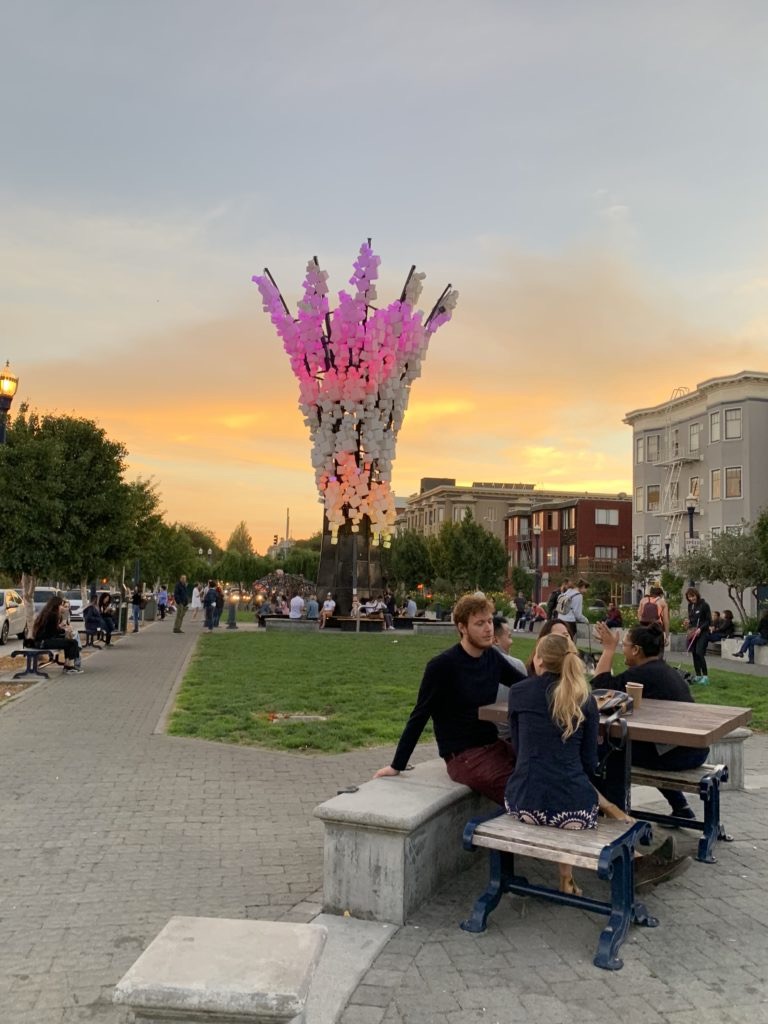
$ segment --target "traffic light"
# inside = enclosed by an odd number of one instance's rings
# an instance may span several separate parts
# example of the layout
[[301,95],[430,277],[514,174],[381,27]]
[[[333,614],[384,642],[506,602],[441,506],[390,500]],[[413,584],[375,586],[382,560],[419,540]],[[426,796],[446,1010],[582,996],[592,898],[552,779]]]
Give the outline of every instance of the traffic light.
[[273,540],[273,544],[276,546],[278,543],[278,536],[279,535],[275,534]]

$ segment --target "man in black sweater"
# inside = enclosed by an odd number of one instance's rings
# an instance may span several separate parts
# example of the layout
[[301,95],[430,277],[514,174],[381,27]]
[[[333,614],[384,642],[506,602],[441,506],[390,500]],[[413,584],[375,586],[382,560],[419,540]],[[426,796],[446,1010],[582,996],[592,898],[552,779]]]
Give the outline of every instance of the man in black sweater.
[[173,630],[174,634],[183,632],[181,628],[187,608],[189,602],[189,598],[186,575],[182,574],[174,587],[174,600],[176,607],[176,613]]
[[461,598],[453,611],[461,642],[431,660],[426,667],[415,705],[403,732],[391,764],[379,770],[374,777],[395,776],[404,770],[426,724],[431,717],[440,756],[445,760],[449,776],[503,805],[505,786],[515,764],[514,752],[507,742],[498,738],[495,724],[478,719],[478,708],[495,702],[500,682],[510,686],[525,675],[508,663],[494,648],[493,605],[482,593],[475,593]]

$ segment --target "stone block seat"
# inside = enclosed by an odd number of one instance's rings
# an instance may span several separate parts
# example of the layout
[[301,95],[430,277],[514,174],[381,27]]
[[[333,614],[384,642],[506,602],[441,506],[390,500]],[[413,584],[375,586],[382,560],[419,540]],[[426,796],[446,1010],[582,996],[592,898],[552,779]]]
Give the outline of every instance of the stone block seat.
[[349,912],[355,917],[400,924],[460,870],[470,867],[473,859],[462,847],[463,828],[467,818],[499,809],[494,804],[448,777],[443,760],[436,758],[398,776],[370,780],[351,793],[343,793],[317,806],[314,813],[324,824],[324,910],[329,913]]
[[316,925],[278,922],[187,917],[173,917],[115,987],[114,1002],[132,1009],[137,1024],[161,1024],[172,1021],[188,1024],[278,1024],[302,1024],[309,987],[328,935],[324,927]]

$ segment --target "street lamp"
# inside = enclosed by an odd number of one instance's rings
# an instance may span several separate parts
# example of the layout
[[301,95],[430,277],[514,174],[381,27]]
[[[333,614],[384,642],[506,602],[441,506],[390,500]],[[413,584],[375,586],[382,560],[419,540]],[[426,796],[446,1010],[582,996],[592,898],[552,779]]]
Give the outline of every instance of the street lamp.
[[6,417],[11,407],[12,401],[16,393],[18,385],[18,377],[11,373],[7,360],[5,367],[0,373],[0,444],[5,444],[6,440]]
[[212,553],[212,549],[209,547],[207,550],[207,555],[209,567],[211,566]]
[[691,492],[688,495],[686,499],[686,504],[689,522],[689,538],[691,541],[694,537],[694,515],[698,502],[698,497]]
[[534,525],[533,530],[535,541],[535,603],[539,604],[541,599],[540,586],[541,582],[540,561],[540,537],[542,530],[540,525]]

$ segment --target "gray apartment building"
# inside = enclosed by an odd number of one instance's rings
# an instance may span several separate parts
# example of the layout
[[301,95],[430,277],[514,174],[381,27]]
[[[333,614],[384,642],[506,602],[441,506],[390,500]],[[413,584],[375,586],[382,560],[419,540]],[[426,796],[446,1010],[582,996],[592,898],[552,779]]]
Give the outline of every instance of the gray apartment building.
[[[672,559],[724,531],[737,530],[743,522],[754,522],[761,511],[768,507],[768,372],[744,371],[728,376],[714,377],[699,384],[694,391],[678,388],[667,403],[629,412],[623,421],[633,428],[633,545],[636,556],[648,552]],[[710,595],[722,605],[727,603],[723,589]]]

